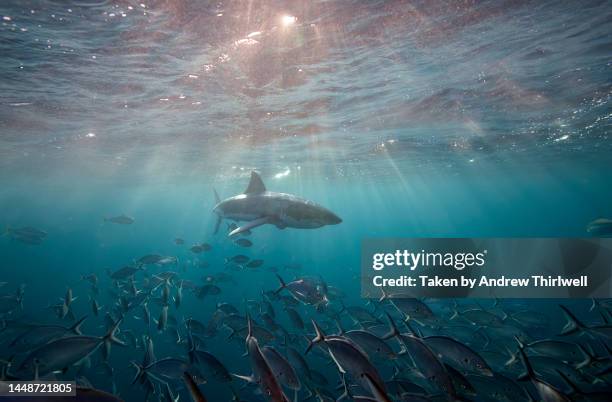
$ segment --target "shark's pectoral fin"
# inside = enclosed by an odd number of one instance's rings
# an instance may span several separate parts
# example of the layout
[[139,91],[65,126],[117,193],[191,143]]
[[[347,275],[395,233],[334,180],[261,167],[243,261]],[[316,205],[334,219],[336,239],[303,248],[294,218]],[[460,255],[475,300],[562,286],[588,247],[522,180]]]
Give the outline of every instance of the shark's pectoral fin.
[[254,228],[270,222],[271,218],[266,216],[254,220],[247,223],[243,226],[237,228],[231,231],[228,235],[230,237],[241,233]]

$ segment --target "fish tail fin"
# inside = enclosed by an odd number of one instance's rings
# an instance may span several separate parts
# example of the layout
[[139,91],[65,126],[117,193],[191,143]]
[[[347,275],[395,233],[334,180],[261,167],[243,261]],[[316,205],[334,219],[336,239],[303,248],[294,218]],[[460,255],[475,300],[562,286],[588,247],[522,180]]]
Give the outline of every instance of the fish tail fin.
[[215,204],[219,204],[221,201],[220,197],[219,197],[218,193],[214,187],[213,190],[215,200]]
[[522,350],[524,349],[526,345],[524,344],[518,336],[514,335],[514,338],[517,343],[519,349]]
[[307,348],[304,353],[305,354],[306,354],[311,350],[314,345],[324,341],[325,337],[325,336],[321,329],[314,319],[311,319],[316,335],[314,339],[310,340]]
[[410,324],[410,320],[411,320],[410,316],[407,316],[406,320],[404,322],[405,324],[413,335],[416,337],[421,338],[422,336],[422,334]]
[[589,311],[590,313],[598,307],[598,303],[596,299],[593,296],[591,299],[592,303],[590,308]]
[[598,311],[600,315],[602,318],[604,325],[608,325],[611,323],[610,320],[610,319],[606,313],[605,310],[599,309]]
[[346,311],[347,311],[346,307],[343,301],[342,300],[338,301],[340,302],[341,308],[336,314],[338,314],[338,315]]
[[134,361],[130,361],[130,364],[136,368],[136,373],[131,383],[132,384],[134,384],[139,381],[146,372],[143,366],[142,366]]
[[344,374],[342,374],[341,377],[341,383],[339,387],[337,388],[342,389],[343,389],[343,393],[336,399],[336,402],[338,402],[345,399],[353,399],[353,396],[350,390],[349,386],[347,382]]
[[338,329],[339,333],[338,335],[340,336],[344,335],[345,331],[342,326],[342,324],[339,318],[335,318],[334,320]]
[[253,325],[252,320],[249,313],[246,314],[247,322],[247,326],[248,330],[247,335],[247,340],[251,338],[253,334]]
[[121,346],[126,346],[126,343],[116,337],[115,334],[119,326],[123,319],[121,316],[110,329],[107,333],[102,339],[105,347],[104,352],[104,357],[107,359],[110,353],[111,345],[114,344]]
[[526,376],[530,378],[534,378],[535,374],[533,369],[524,350],[525,345],[523,344],[517,336],[514,336],[516,342],[517,342],[519,349],[519,353],[520,355],[526,370]]
[[275,294],[277,294],[281,291],[286,288],[286,284],[283,280],[280,275],[276,273],[277,274],[275,274],[279,282],[280,286],[274,293]]
[[387,299],[388,299],[388,295],[385,291],[384,288],[381,287],[380,289],[382,294],[378,301],[381,302]]
[[[577,346],[580,350],[585,356],[585,360],[577,364],[576,367],[577,369],[581,369],[589,366],[594,363],[599,362],[603,362],[609,360],[609,356],[599,357],[595,355],[592,348],[588,343],[583,346],[582,344],[576,343]],[[608,352],[610,350],[604,342],[604,346]]]
[[71,332],[77,335],[82,335],[81,329],[80,328],[83,323],[88,316],[86,315],[80,319],[73,325],[70,328],[70,332]]
[[389,326],[389,332],[382,337],[381,339],[385,340],[393,338],[399,335],[399,331],[395,323],[392,318],[387,311],[385,314],[388,320]]
[[485,343],[483,347],[483,349],[485,349],[489,346],[491,342],[490,338],[485,329],[483,326],[479,326],[475,331],[475,333],[480,333],[485,339]]
[[229,340],[234,338],[237,332],[237,331],[232,328],[230,328],[230,333],[226,338],[226,340]]
[[561,332],[561,335],[566,335],[571,334],[577,332],[582,332],[586,327],[568,308],[560,304],[560,308],[563,310],[564,314],[567,319],[567,322]]
[[513,351],[509,349],[511,348],[505,347],[506,351],[509,355],[510,356],[508,360],[504,363],[504,366],[507,367],[513,365],[517,360],[518,353],[513,352]]

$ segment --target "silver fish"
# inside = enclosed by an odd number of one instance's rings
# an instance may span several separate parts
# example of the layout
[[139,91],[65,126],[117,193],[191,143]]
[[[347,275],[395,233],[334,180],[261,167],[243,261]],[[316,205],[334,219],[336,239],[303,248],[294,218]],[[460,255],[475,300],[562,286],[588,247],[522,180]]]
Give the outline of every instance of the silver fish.
[[36,378],[57,370],[65,370],[75,363],[83,359],[91,354],[101,346],[104,345],[106,358],[110,352],[111,344],[125,346],[124,342],[115,337],[115,333],[121,321],[121,318],[111,327],[107,334],[102,337],[84,336],[75,336],[57,339],[42,346],[36,349],[27,356],[20,366],[19,371],[26,373],[32,373]]
[[261,350],[272,371],[280,383],[288,388],[296,391],[301,388],[301,383],[295,371],[288,361],[275,349],[270,346],[264,346]]

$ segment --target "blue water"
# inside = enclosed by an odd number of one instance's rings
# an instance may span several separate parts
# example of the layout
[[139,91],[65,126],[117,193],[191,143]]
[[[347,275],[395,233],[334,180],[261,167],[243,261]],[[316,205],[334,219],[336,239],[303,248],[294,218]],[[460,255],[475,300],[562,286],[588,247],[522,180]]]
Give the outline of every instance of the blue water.
[[[162,1],[92,1],[76,2],[4,0],[0,5],[0,224],[11,227],[34,226],[50,233],[41,245],[29,245],[0,237],[0,264],[5,294],[26,283],[23,315],[34,321],[51,322],[55,319],[45,307],[58,301],[69,285],[79,298],[73,307],[77,316],[89,314],[88,288],[79,275],[94,272],[106,286],[111,286],[104,269],[117,269],[148,253],[177,256],[186,270],[180,277],[200,282],[202,276],[225,270],[223,260],[239,252],[265,260],[265,267],[278,267],[282,276],[318,275],[347,295],[346,303],[359,304],[359,244],[365,237],[420,236],[461,237],[581,237],[592,219],[612,216],[611,63],[610,2],[501,1],[497,2],[411,1],[288,1],[236,2]],[[259,170],[269,190],[298,194],[326,206],[343,218],[343,224],[310,231],[263,226],[254,230],[252,249],[239,249],[222,234],[213,235],[213,187],[225,198],[245,190],[251,170]],[[217,301],[228,301],[243,309],[243,299],[259,299],[261,292],[278,286],[270,269],[231,272],[237,284],[221,284],[222,294],[200,301],[187,292],[181,311],[170,311],[177,319],[210,316]],[[142,349],[112,354],[117,389],[126,400],[135,400],[142,392],[130,383],[129,359],[142,360]],[[249,372],[240,341],[227,346],[223,336],[210,341],[232,372]],[[157,356],[171,355],[184,348],[155,333]],[[125,213],[137,221],[129,227],[105,223],[102,218]],[[210,242],[214,249],[197,257],[187,249],[197,242]],[[101,318],[89,317],[83,332],[100,335]],[[111,390],[98,373],[87,376],[99,388]],[[115,301],[102,289],[99,302],[107,307]],[[226,395],[212,384],[203,388],[213,395]],[[282,270],[285,264],[300,264],[300,272]],[[207,269],[193,266],[199,259],[211,263]],[[173,244],[176,236],[186,239],[185,247]],[[549,308],[561,317],[553,302]]]

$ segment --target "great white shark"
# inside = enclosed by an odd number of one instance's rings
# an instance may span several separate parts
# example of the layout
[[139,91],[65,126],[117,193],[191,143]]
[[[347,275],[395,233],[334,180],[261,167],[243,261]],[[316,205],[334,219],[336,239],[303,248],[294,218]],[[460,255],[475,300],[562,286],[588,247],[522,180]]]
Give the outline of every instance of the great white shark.
[[222,220],[227,219],[237,221],[246,221],[247,223],[231,231],[229,237],[265,224],[274,224],[278,229],[291,228],[310,229],[317,228],[327,225],[334,225],[343,222],[338,216],[329,210],[311,201],[290,194],[267,191],[265,186],[259,174],[253,171],[246,192],[221,201],[215,189],[216,204],[212,211],[218,216],[214,232],[217,233]]

